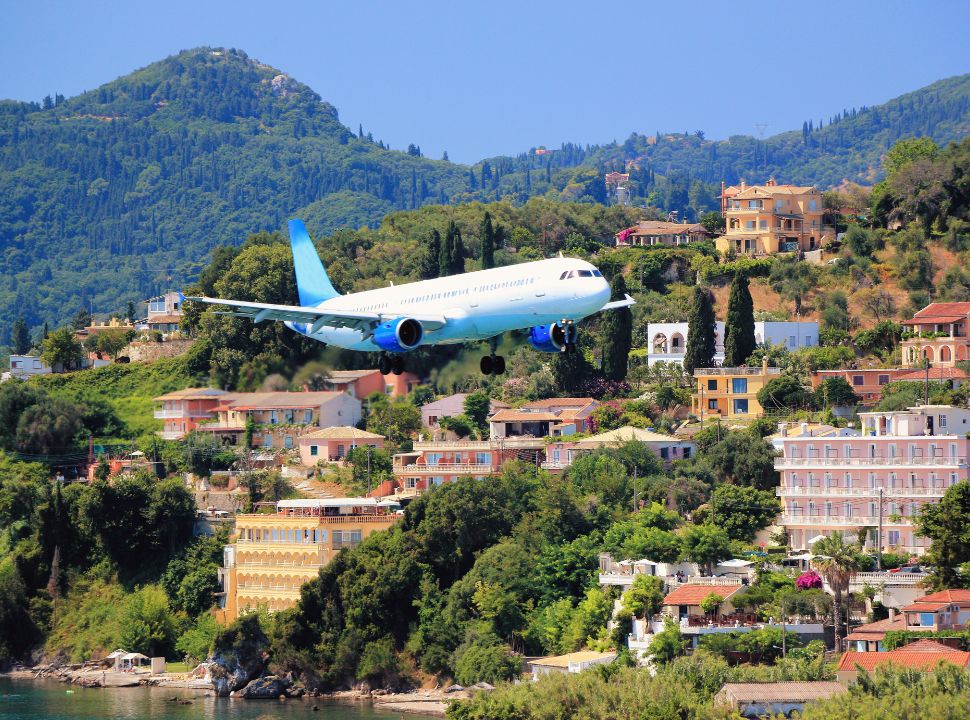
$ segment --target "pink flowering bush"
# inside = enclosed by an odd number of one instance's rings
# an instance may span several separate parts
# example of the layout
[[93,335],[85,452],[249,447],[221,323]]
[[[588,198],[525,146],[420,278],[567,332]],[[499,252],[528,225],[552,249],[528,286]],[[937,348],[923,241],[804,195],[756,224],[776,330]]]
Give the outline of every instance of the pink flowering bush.
[[796,581],[797,590],[821,589],[823,586],[823,581],[820,575],[814,571],[807,571],[798,577]]

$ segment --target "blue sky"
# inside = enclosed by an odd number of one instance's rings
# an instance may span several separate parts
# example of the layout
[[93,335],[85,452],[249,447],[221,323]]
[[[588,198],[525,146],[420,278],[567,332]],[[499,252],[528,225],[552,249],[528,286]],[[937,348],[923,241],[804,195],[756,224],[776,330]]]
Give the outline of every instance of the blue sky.
[[0,11],[0,98],[37,100],[56,91],[69,97],[178,51],[202,45],[236,47],[306,83],[338,108],[342,121],[355,130],[359,124],[396,149],[416,142],[426,155],[466,162],[563,142],[598,143],[624,139],[631,132],[704,130],[709,138],[756,133],[763,122],[766,135],[801,127],[803,119],[827,117],[844,108],[879,103],[944,77],[970,72],[970,1],[913,1],[775,3],[762,5],[715,2],[473,2],[305,2],[235,0],[231,2],[61,2],[8,0]]

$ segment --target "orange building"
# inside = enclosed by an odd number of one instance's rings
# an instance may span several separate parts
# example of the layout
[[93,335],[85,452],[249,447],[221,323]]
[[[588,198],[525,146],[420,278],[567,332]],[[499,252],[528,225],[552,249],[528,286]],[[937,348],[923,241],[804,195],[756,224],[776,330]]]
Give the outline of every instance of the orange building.
[[328,390],[347,393],[361,400],[365,400],[368,396],[376,392],[384,393],[392,397],[400,397],[408,395],[412,390],[420,384],[420,379],[412,373],[406,372],[399,375],[391,374],[384,376],[376,369],[365,369],[363,370],[335,370],[331,371],[325,385]]
[[904,332],[902,343],[902,364],[907,367],[916,367],[922,365],[925,359],[934,367],[954,367],[957,362],[970,359],[970,302],[952,302],[950,303],[932,303],[921,310],[911,319],[903,322]]
[[216,407],[230,401],[234,396],[222,390],[209,388],[190,388],[155,397],[152,401],[159,404],[154,411],[154,418],[163,420],[163,428],[159,435],[165,440],[178,440],[198,427],[200,423],[210,421],[216,418]]
[[303,584],[317,577],[319,570],[330,562],[342,549],[357,547],[370,533],[390,528],[400,517],[395,511],[399,506],[394,501],[378,501],[372,498],[329,498],[317,499],[284,500],[275,504],[274,513],[237,514],[234,542],[224,548],[224,563],[219,573],[222,585],[220,620],[230,622],[242,613],[262,607],[274,612],[289,608],[297,602]]
[[779,185],[772,178],[764,185],[747,186],[742,180],[739,186],[721,188],[722,213],[725,217],[726,233],[715,241],[717,250],[724,254],[731,252],[741,255],[762,255],[783,252],[803,252],[820,248],[822,243],[835,236],[832,227],[823,227],[822,195],[814,186]]

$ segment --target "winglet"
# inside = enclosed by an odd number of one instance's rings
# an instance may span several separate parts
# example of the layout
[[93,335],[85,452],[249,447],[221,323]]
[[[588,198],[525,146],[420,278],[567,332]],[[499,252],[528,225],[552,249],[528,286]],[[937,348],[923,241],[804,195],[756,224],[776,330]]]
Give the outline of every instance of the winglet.
[[302,220],[292,219],[288,224],[290,239],[300,303],[303,307],[311,307],[339,295],[333,286],[326,272]]

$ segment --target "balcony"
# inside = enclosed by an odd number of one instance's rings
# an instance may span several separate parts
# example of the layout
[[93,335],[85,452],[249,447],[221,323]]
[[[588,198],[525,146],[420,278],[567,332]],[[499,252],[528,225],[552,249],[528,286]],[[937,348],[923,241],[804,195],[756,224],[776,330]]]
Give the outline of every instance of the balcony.
[[823,467],[915,467],[967,467],[967,459],[963,457],[945,457],[941,456],[925,457],[898,457],[785,457],[775,458],[775,470]]
[[469,440],[443,441],[414,441],[413,446],[414,452],[425,451],[474,450],[484,451],[507,449],[540,449],[546,446],[543,438],[513,438],[494,439],[481,441]]
[[942,497],[948,489],[943,487],[930,488],[922,487],[898,487],[894,488],[880,487],[871,488],[865,487],[780,487],[775,489],[777,497],[865,497],[878,498],[880,489],[883,493],[883,497]]
[[178,409],[155,409],[152,416],[156,419],[190,419],[211,418],[215,416],[211,413],[198,411],[194,411]]
[[183,438],[185,435],[185,433],[181,431],[159,431],[157,434],[161,439],[166,440],[177,440]]
[[438,463],[436,464],[411,464],[396,467],[392,470],[397,473],[457,474],[470,474],[475,475],[490,474],[496,471],[491,464],[460,464]]
[[[929,577],[929,573],[908,573],[884,571],[880,572],[868,572],[856,573],[850,578],[849,592],[857,592],[862,589],[864,585],[870,585],[876,587],[883,586],[918,586]],[[919,551],[913,554],[921,554],[926,548],[910,548],[908,549]]]
[[[779,516],[777,524],[784,526],[803,526],[828,527],[833,526],[857,528],[862,527],[877,527],[880,520],[878,516],[850,516],[834,515],[830,516],[822,515],[794,514],[788,513]],[[902,517],[899,522],[894,523],[888,522],[889,514],[885,513],[882,518],[883,527],[909,526],[912,518]]]
[[694,372],[695,377],[706,376],[758,376],[763,374],[770,375],[781,375],[781,369],[776,367],[770,367],[764,368],[760,367],[704,368],[697,368]]

